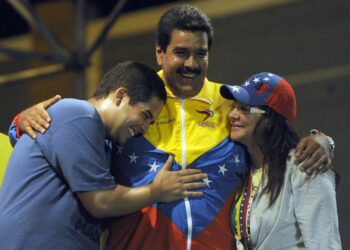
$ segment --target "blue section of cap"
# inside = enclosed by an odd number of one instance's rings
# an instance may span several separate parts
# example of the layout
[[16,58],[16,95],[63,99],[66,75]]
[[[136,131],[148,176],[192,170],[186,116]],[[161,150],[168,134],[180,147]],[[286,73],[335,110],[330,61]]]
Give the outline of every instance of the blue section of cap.
[[275,74],[267,72],[263,72],[256,74],[247,79],[241,86],[241,88],[245,89],[249,97],[249,102],[245,103],[246,104],[253,106],[265,106],[269,97],[272,93],[276,87],[283,78]]
[[249,104],[249,100],[250,100],[248,92],[243,88],[238,86],[224,85],[222,87],[221,85],[220,92],[221,94],[224,98],[232,100],[236,100],[240,102],[245,104]]

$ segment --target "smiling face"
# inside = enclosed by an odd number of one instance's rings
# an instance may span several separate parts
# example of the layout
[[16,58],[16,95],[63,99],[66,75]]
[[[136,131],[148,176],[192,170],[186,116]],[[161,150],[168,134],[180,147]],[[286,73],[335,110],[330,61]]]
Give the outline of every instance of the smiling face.
[[149,102],[139,102],[130,106],[128,96],[124,96],[119,106],[118,111],[113,113],[115,117],[111,119],[110,135],[114,141],[115,141],[120,145],[125,144],[128,139],[134,136],[141,135],[145,133],[148,127],[159,115],[164,102],[158,98],[154,96],[150,98]]
[[158,45],[156,49],[157,62],[163,68],[163,79],[165,83],[172,91],[176,96],[186,98],[192,97],[199,93],[203,86],[208,67],[208,37],[206,32],[196,31],[197,32],[174,29],[171,36],[171,41],[164,52]]
[[254,110],[258,111],[258,108],[253,108],[253,112],[251,112],[251,107],[242,104],[238,102],[233,101],[231,106],[229,115],[228,115],[230,127],[230,137],[233,141],[241,143],[248,147],[254,146],[255,144],[253,137],[253,134],[256,126],[262,115],[262,114],[258,112],[254,112]]

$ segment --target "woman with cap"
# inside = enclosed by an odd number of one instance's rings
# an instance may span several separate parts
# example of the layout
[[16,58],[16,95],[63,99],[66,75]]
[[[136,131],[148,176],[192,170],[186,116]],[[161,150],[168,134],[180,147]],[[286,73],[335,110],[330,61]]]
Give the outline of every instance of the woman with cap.
[[335,190],[335,176],[333,171],[329,170],[322,174],[314,174],[310,176],[300,171],[294,163],[294,157],[293,150],[299,141],[299,137],[290,123],[296,118],[296,99],[293,89],[287,81],[278,75],[264,72],[253,75],[242,86],[235,86],[223,85],[220,90],[223,97],[232,100],[229,116],[231,129],[230,134],[231,139],[244,145],[249,153],[250,170],[245,182],[236,198],[235,204],[232,211],[232,226],[235,232],[237,249],[260,249],[264,250],[283,249],[341,249],[341,245],[338,227],[338,221]]

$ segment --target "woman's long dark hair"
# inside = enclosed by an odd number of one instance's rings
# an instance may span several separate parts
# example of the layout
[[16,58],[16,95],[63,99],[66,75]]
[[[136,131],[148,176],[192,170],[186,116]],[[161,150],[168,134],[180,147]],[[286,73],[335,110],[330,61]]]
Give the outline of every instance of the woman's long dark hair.
[[273,204],[279,195],[284,182],[284,176],[286,169],[286,164],[289,152],[291,149],[295,148],[300,138],[293,127],[291,125],[286,119],[270,108],[265,107],[266,113],[262,115],[254,130],[253,136],[259,148],[264,156],[263,163],[269,167],[264,170],[268,179],[266,184],[263,189],[263,192],[269,193],[270,197],[269,207]]

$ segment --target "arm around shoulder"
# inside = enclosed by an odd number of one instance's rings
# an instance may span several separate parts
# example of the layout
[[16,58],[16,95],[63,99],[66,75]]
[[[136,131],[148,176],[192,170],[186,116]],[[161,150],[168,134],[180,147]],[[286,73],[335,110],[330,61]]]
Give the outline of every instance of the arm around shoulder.
[[43,134],[48,128],[50,124],[51,120],[49,115],[46,110],[48,108],[55,103],[61,99],[61,95],[56,95],[49,99],[39,103],[23,111],[14,118],[8,132],[10,139],[11,145],[12,143],[13,147],[20,137],[22,133],[27,133],[31,138],[36,139],[37,136],[35,132],[36,131]]

